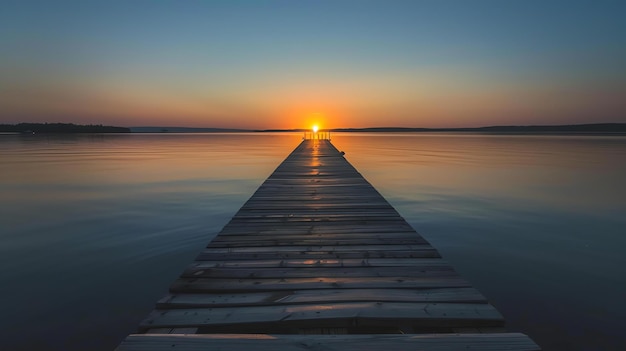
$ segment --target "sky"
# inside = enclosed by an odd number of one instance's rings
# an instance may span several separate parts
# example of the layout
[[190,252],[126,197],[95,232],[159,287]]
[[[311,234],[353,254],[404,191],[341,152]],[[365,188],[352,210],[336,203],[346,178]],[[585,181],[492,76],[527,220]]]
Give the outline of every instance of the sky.
[[130,126],[174,126],[260,129],[305,128],[318,123],[323,128],[396,126],[403,127],[475,127],[493,125],[530,125],[626,122],[626,1],[559,1],[537,0],[515,1],[422,0],[402,1],[236,1],[140,1],[58,1],[0,0],[0,123],[39,122],[60,122]]

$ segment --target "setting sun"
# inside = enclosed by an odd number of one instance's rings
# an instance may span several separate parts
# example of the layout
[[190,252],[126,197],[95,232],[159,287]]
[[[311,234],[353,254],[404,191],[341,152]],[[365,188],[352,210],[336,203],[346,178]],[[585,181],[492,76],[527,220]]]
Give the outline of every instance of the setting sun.
[[314,125],[312,128],[314,133],[316,133],[317,132],[319,128],[318,129],[318,125]]

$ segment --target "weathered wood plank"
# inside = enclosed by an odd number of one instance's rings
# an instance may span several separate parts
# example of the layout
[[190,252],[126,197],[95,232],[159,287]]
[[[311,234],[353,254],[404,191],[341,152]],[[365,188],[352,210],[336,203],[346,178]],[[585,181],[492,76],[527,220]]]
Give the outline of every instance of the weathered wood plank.
[[265,324],[264,329],[270,324],[305,327],[325,320],[326,326],[340,327],[357,325],[391,326],[399,323],[423,327],[436,327],[445,324],[450,327],[475,326],[503,326],[503,318],[497,310],[489,304],[439,303],[370,302],[348,302],[344,303],[291,305],[283,306],[257,306],[189,309],[156,310],[140,323],[142,328],[188,327],[219,326],[243,324]]
[[397,289],[410,288],[437,288],[470,287],[469,283],[456,275],[451,276],[421,277],[352,277],[348,278],[340,277],[296,278],[269,278],[265,279],[255,278],[234,278],[230,279],[224,278],[180,278],[173,283],[170,288],[170,292],[191,293],[210,292],[208,293],[224,292],[270,291],[289,290],[330,289],[360,289],[393,288]]
[[237,213],[251,213],[256,212],[261,213],[282,211],[296,213],[310,213],[313,211],[317,213],[334,212],[352,211],[356,210],[360,211],[369,210],[375,211],[376,210],[394,211],[396,210],[384,204],[376,203],[360,203],[356,202],[352,203],[335,204],[321,203],[307,203],[302,201],[296,202],[277,203],[268,201],[249,204],[245,204]]
[[211,261],[211,260],[194,262],[188,267],[203,268],[230,267],[231,268],[256,268],[301,267],[398,267],[405,267],[408,269],[418,269],[423,266],[438,265],[447,265],[446,261],[440,258],[423,258],[419,259],[409,258],[380,258],[358,259],[275,259],[251,260],[236,260],[232,259]]
[[221,230],[219,235],[238,235],[276,233],[295,234],[365,234],[370,233],[374,234],[397,233],[402,232],[407,233],[418,234],[405,222],[401,222],[392,224],[386,223],[382,224],[376,223],[371,223],[367,225],[360,224],[347,226],[334,223],[327,223],[320,222],[307,224],[298,223],[284,224],[278,226],[274,224],[258,224],[253,227],[240,224],[235,225],[230,223]]
[[541,349],[526,335],[519,333],[495,333],[493,334],[432,334],[410,335],[277,335],[251,334],[225,334],[179,335],[166,334],[156,335],[129,335],[115,351],[168,351],[172,350],[187,351],[253,350],[258,351],[301,351],[305,350],[326,351],[387,351],[391,349],[395,351],[464,351],[471,350],[494,351],[537,351]]
[[195,266],[190,267],[185,270],[181,276],[184,278],[304,278],[359,277],[394,277],[398,278],[409,277],[442,277],[457,276],[457,273],[448,265],[425,265],[418,267],[413,266],[409,269],[402,269],[398,267],[330,267],[323,268],[314,266],[294,268],[289,267],[271,268],[256,268],[252,269],[232,268],[223,267],[215,268],[202,268]]
[[318,223],[322,222],[347,225],[360,224],[383,223],[387,222],[391,224],[399,222],[399,218],[394,216],[363,216],[353,215],[351,216],[318,216],[298,217],[268,218],[241,218],[235,217],[230,221],[231,225],[241,224],[247,226],[253,226],[263,224],[278,226],[279,225],[285,225],[291,223]]
[[[329,199],[317,199],[313,197],[297,199],[280,199],[257,201],[246,205],[240,210],[245,211],[249,209],[257,209],[259,208],[271,210],[276,209],[317,209],[340,210],[349,209],[366,210],[374,208],[381,208],[386,209],[385,205],[379,202],[368,199],[356,199],[352,200],[344,198],[335,200]],[[356,203],[362,204],[359,206],[351,206]]]
[[213,293],[193,294],[174,294],[166,296],[157,303],[158,309],[217,307],[267,305],[281,305],[294,304],[346,302],[435,302],[458,303],[486,303],[485,297],[473,288],[438,288],[434,289],[337,289],[278,291],[217,294]]
[[378,244],[374,245],[358,245],[342,246],[326,245],[320,246],[316,245],[298,246],[263,246],[251,247],[247,246],[239,247],[220,248],[214,247],[208,247],[202,252],[207,253],[258,253],[271,252],[275,253],[290,252],[315,251],[320,252],[327,252],[344,251],[348,249],[352,251],[365,252],[387,251],[385,252],[433,249],[429,244],[407,245],[402,244],[398,245],[388,244],[390,245]]
[[285,217],[294,218],[313,218],[317,217],[336,218],[346,218],[357,217],[365,215],[369,217],[387,217],[397,219],[397,214],[395,210],[383,209],[344,210],[340,211],[328,210],[304,210],[287,209],[283,210],[254,210],[240,211],[232,218],[241,219],[271,218],[276,217],[281,218]]
[[207,248],[247,247],[272,246],[307,246],[330,245],[337,247],[340,246],[363,245],[425,245],[426,241],[422,238],[415,236],[411,238],[401,238],[359,237],[348,239],[335,239],[331,237],[311,239],[306,236],[277,236],[266,238],[262,240],[257,236],[239,236],[235,238],[231,237],[216,237],[212,242],[207,245]]
[[[263,240],[273,240],[272,236],[276,236],[279,239],[287,241],[290,240],[303,240],[318,239],[331,241],[336,240],[357,240],[366,239],[413,240],[424,240],[422,236],[414,232],[403,230],[380,232],[375,231],[367,232],[352,231],[334,232],[329,230],[303,229],[305,228],[292,230],[285,227],[283,230],[275,230],[269,229],[253,232],[244,229],[240,230],[234,228],[230,228],[226,231],[220,232],[213,240],[250,240],[254,241]],[[234,236],[240,236],[235,239]]]
[[209,260],[213,261],[218,260],[253,260],[279,258],[282,259],[302,258],[315,259],[359,259],[382,258],[437,258],[441,257],[437,251],[433,248],[418,249],[402,251],[389,251],[385,250],[373,251],[369,250],[365,251],[352,251],[347,248],[339,249],[332,251],[292,251],[270,252],[227,252],[223,253],[207,252],[203,252],[195,259],[198,261]]
[[258,204],[264,202],[270,202],[278,205],[282,205],[292,203],[297,203],[302,204],[303,200],[310,204],[348,204],[356,202],[371,204],[380,204],[384,202],[380,195],[374,193],[366,195],[362,194],[356,194],[352,193],[348,194],[316,194],[312,193],[307,195],[303,195],[295,196],[287,194],[283,194],[282,196],[275,197],[268,193],[264,195],[255,193],[249,201],[252,203]]
[[[328,231],[316,232],[303,229],[297,230],[266,230],[255,232],[251,232],[243,230],[233,230],[235,229],[220,233],[213,240],[232,240],[241,241],[250,240],[254,241],[263,240],[273,240],[272,236],[276,236],[279,239],[287,241],[290,240],[305,240],[314,239],[327,240],[331,242],[334,240],[352,240],[371,239],[410,240],[414,239],[419,240],[425,240],[419,234],[409,231],[390,231],[382,233],[380,232],[362,232],[346,231],[337,233]],[[235,238],[232,236],[240,236]]]
[[183,351],[194,351],[241,350],[272,351],[276,350],[289,351],[301,351],[305,349],[320,351],[349,351],[376,350],[387,351],[392,344],[397,351],[413,351],[417,350],[430,351],[459,351],[473,350],[496,351],[535,351],[540,350],[538,346],[524,334],[516,333],[498,333],[496,334],[442,334],[404,335],[317,335],[313,336],[301,335],[230,334],[190,335],[170,335],[166,334],[144,335],[130,335],[122,343],[116,351],[143,351],[148,350],[161,351],[173,349]]

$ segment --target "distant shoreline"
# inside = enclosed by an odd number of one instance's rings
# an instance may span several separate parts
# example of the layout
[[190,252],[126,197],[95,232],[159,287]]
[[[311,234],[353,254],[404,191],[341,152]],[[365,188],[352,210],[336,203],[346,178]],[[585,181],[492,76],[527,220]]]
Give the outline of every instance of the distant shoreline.
[[16,124],[0,124],[0,133],[5,134],[65,134],[88,133],[131,133],[130,128],[112,126],[98,125],[81,125],[69,123],[20,123]]
[[[626,133],[626,123],[599,123],[597,124],[557,125],[552,125],[508,126],[493,126],[469,128],[422,128],[388,127],[352,128],[335,128],[324,131],[338,132],[395,133],[447,132],[499,133],[510,134],[543,134],[547,133],[552,134],[556,133],[579,134],[616,134],[618,135]],[[206,133],[259,132],[263,133],[274,132],[280,133],[287,132],[302,132],[309,131],[309,129],[263,129],[261,130],[210,128],[174,127],[129,127],[133,133]]]
[[469,128],[398,128],[392,127],[370,128],[344,128],[331,130],[337,132],[470,132],[493,133],[562,133],[626,133],[626,123],[601,123],[599,124],[558,125],[541,125],[519,126],[493,126]]
[[[557,125],[502,126],[494,126],[467,128],[417,128],[395,127],[345,128],[335,128],[327,131],[346,133],[467,133],[499,134],[514,135],[534,134],[539,135],[544,134],[579,135],[626,135],[626,123],[598,123],[596,124]],[[122,127],[98,125],[80,125],[68,123],[21,123],[17,124],[0,124],[0,134],[51,134],[56,133],[60,134],[91,133],[132,133],[136,134],[147,133],[263,133],[274,132],[278,133],[289,132],[302,132],[309,131],[309,129],[272,129],[256,130],[250,129],[216,128],[174,127],[147,126],[139,127]]]

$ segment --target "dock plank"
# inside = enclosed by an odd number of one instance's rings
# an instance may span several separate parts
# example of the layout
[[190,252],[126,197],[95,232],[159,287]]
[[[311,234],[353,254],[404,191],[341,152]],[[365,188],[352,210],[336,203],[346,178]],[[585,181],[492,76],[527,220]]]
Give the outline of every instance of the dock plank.
[[526,335],[519,333],[495,333],[493,334],[435,334],[413,335],[272,335],[246,334],[215,334],[193,335],[156,334],[146,335],[129,335],[115,351],[169,351],[173,349],[180,351],[215,351],[222,350],[245,351],[249,350],[260,351],[300,351],[308,349],[319,351],[334,351],[338,350],[347,351],[388,351],[391,347],[396,351],[464,351],[471,350],[494,351],[537,351],[541,349]]
[[398,277],[357,277],[349,278],[339,277],[293,278],[269,278],[265,279],[257,278],[213,278],[180,278],[171,285],[170,292],[210,292],[225,291],[229,292],[254,291],[304,290],[309,289],[335,289],[339,288],[348,289],[397,288],[395,289],[415,288],[462,287],[470,287],[469,283],[455,274],[450,276]]
[[369,258],[367,259],[269,259],[251,260],[199,261],[192,263],[189,267],[199,268],[232,267],[244,268],[248,269],[253,268],[299,267],[405,267],[408,269],[418,269],[419,267],[432,265],[447,264],[446,261],[440,258],[425,258],[417,260],[412,258]]
[[334,258],[345,259],[358,259],[381,258],[437,258],[442,256],[433,248],[426,245],[427,248],[416,250],[388,251],[384,250],[372,251],[362,250],[364,251],[352,251],[347,248],[330,251],[292,251],[270,252],[225,252],[221,253],[208,251],[203,251],[196,259],[197,261],[208,260],[226,260],[230,259],[237,260],[253,260],[273,258],[277,258],[288,259],[293,258],[326,259]]
[[197,326],[201,327],[214,326],[264,324],[261,328],[269,328],[273,323],[276,328],[292,327],[297,326],[303,328],[319,325],[336,327],[350,327],[356,324],[361,326],[372,325],[383,327],[393,327],[399,324],[423,327],[457,327],[472,326],[495,327],[502,326],[504,322],[499,312],[492,306],[488,304],[444,303],[370,302],[338,302],[326,304],[310,304],[228,307],[156,310],[140,323],[140,328],[190,327]]
[[193,267],[184,271],[181,277],[190,278],[296,278],[315,278],[356,277],[360,278],[367,277],[394,277],[398,278],[402,277],[453,276],[457,275],[451,267],[446,265],[440,265],[438,266],[423,266],[418,269],[406,270],[399,271],[397,267],[386,267],[382,268],[366,267],[347,267],[325,268],[313,267],[291,268],[260,268],[243,270],[239,268],[201,268]]
[[253,292],[220,294],[214,293],[192,294],[170,294],[157,302],[158,309],[178,308],[219,307],[238,306],[276,305],[314,303],[349,302],[436,302],[459,303],[487,303],[486,299],[475,288],[446,288],[424,289],[335,289]]
[[[212,253],[262,253],[271,252],[275,253],[290,252],[315,251],[320,252],[327,252],[344,251],[347,249],[341,246],[327,245],[317,245],[295,246],[278,245],[276,246],[253,246],[218,248],[209,246],[202,251],[207,254]],[[381,244],[374,244],[370,245],[352,245],[348,248],[352,251],[367,252],[390,251],[405,251],[431,249],[433,248],[428,244],[406,245],[391,244],[387,245]]]
[[306,247],[311,246],[330,245],[335,246],[368,245],[381,245],[385,244],[392,245],[426,245],[427,243],[422,237],[408,237],[404,236],[396,237],[364,236],[359,236],[351,238],[345,236],[341,237],[334,235],[325,237],[321,236],[303,235],[299,236],[291,235],[285,235],[261,238],[257,235],[253,236],[239,236],[236,238],[220,236],[215,238],[212,242],[207,245],[207,248],[222,248],[249,247],[304,246]]

